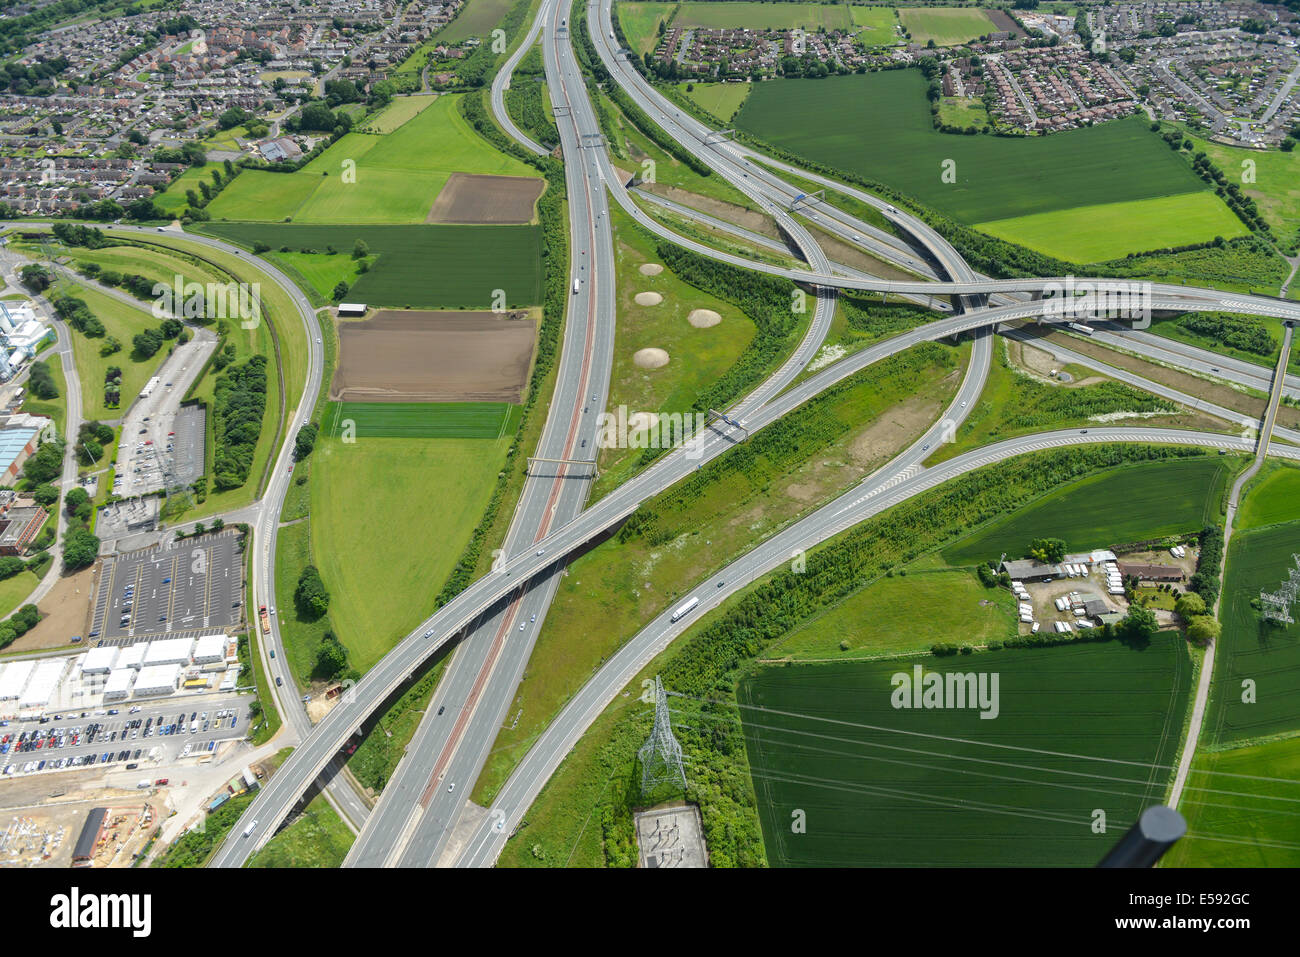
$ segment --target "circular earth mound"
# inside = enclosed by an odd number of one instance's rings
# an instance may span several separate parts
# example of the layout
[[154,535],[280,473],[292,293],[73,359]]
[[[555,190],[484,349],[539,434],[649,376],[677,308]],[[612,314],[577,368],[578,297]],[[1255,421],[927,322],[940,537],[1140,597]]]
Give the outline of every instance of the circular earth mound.
[[668,364],[671,358],[665,350],[658,348],[645,348],[637,351],[632,358],[634,362],[639,368],[653,369],[660,368]]
[[645,306],[652,306],[660,304],[663,300],[663,296],[655,292],[642,292],[635,295],[635,301],[638,305]]
[[688,317],[688,321],[693,327],[700,328],[706,328],[714,326],[721,322],[721,315],[715,311],[706,309],[696,309],[691,312]]
[[659,275],[663,270],[664,266],[654,263],[646,263],[639,266],[639,271],[642,275],[649,276]]
[[631,415],[628,420],[628,429],[630,433],[635,433],[653,428],[657,424],[658,414],[650,412],[638,412]]

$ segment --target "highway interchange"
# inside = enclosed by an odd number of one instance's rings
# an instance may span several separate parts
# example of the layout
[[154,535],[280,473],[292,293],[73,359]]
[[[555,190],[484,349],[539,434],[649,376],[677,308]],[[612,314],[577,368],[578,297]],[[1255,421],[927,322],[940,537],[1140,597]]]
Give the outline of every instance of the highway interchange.
[[[557,384],[537,455],[549,458],[585,459],[580,442],[595,436],[595,412],[605,407],[613,340],[614,286],[608,197],[649,230],[708,257],[805,283],[817,292],[804,337],[781,369],[727,413],[753,433],[849,375],[919,342],[967,332],[977,335],[967,376],[945,420],[861,485],[774,536],[689,593],[701,597],[700,612],[674,625],[662,618],[648,624],[579,691],[529,751],[453,863],[489,866],[546,779],[600,710],[650,658],[703,612],[788,559],[793,548],[808,548],[893,505],[976,468],[1035,450],[1098,442],[1177,443],[1251,453],[1254,440],[1227,435],[1142,429],[1069,430],[1013,439],[927,468],[922,464],[942,432],[983,389],[991,352],[991,329],[1008,320],[1040,317],[1054,308],[1050,300],[1025,298],[1065,279],[991,280],[976,275],[950,245],[920,220],[865,193],[841,187],[841,191],[882,211],[926,252],[936,277],[907,281],[871,279],[833,263],[788,209],[798,191],[754,163],[755,151],[725,141],[662,98],[629,67],[610,41],[609,0],[588,7],[591,35],[611,76],[643,110],[776,220],[810,268],[788,270],[725,253],[675,233],[639,206],[599,145],[599,129],[570,40],[566,8],[557,0],[544,0],[535,25],[493,85],[492,104],[499,123],[526,147],[539,151],[505,116],[503,93],[511,69],[539,33],[564,153],[569,204],[572,275],[580,284],[571,298]],[[668,455],[584,511],[589,471],[577,466],[535,468],[524,489],[498,567],[415,628],[314,729],[294,725],[302,744],[260,793],[214,858],[214,866],[237,866],[270,837],[356,730],[434,654],[463,636],[408,752],[373,812],[346,815],[363,825],[347,864],[378,866],[431,866],[441,861],[465,800],[508,709],[567,555],[623,520],[645,501],[734,445],[738,436],[714,429]],[[854,288],[906,295],[960,295],[959,312],[846,357],[790,388],[821,346],[834,313],[834,288]],[[256,526],[255,594],[272,595],[275,526],[287,486],[291,439],[310,411],[310,382],[289,430]],[[1223,310],[1300,319],[1300,303],[1157,283],[1151,289],[1153,310]],[[916,252],[891,234],[821,204],[818,225],[849,242],[864,236],[916,264]],[[1257,368],[1239,369],[1215,356],[1162,340],[1156,343],[1116,332],[1127,351],[1168,350],[1221,369],[1222,378],[1256,388],[1268,375]],[[310,376],[319,386],[323,357],[313,347]],[[1300,450],[1276,444],[1266,451],[1295,459]],[[307,306],[309,341],[317,339]]]

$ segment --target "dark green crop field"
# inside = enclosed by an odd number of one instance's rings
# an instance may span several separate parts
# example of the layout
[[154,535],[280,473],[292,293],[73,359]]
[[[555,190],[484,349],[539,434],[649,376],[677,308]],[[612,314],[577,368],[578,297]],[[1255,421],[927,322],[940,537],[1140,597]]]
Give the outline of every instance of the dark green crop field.
[[[742,683],[738,695],[769,863],[776,866],[1088,866],[1096,863],[1145,807],[1160,800],[1176,755],[1192,667],[1180,636],[1163,633],[1141,652],[1114,642],[986,653],[971,657],[908,659],[799,667],[766,668]],[[910,673],[917,662],[928,672],[997,673],[1000,709],[996,718],[983,720],[976,709],[896,709],[891,702],[894,673]],[[1093,832],[1098,810],[1105,813],[1105,833]],[[800,811],[805,831],[796,831]]]
[[[794,153],[890,185],[958,219],[978,223],[1043,212],[1199,191],[1207,187],[1149,128],[1144,118],[1129,118],[1043,137],[1010,138],[945,134],[933,129],[925,94],[927,83],[919,70],[896,70],[815,80],[777,80],[753,84],[753,91],[733,121],[735,125]],[[945,183],[940,179],[945,159],[955,161],[955,183]]]
[[340,226],[285,224],[222,223],[205,225],[204,232],[251,247],[256,242],[265,243],[273,253],[286,246],[291,253],[309,250],[325,254],[332,245],[339,257],[348,257],[358,239],[364,240],[375,260],[369,271],[360,276],[347,294],[347,300],[377,306],[431,308],[491,308],[494,290],[503,289],[509,293],[508,307],[535,305],[541,301],[541,226],[353,225]]
[[509,403],[389,403],[331,402],[325,418],[325,433],[333,437],[343,435],[348,422],[352,422],[353,435],[358,438],[427,438],[494,439],[513,434],[519,419],[520,407]]
[[966,565],[996,559],[1005,551],[1010,558],[1024,557],[1030,541],[1043,536],[1063,539],[1071,552],[1151,539],[1178,533],[1199,531],[1207,523],[1217,521],[1225,484],[1237,460],[1230,457],[1207,456],[1186,460],[1146,464],[1103,472],[1057,489],[1037,501],[989,525],[941,551],[949,565]]
[[[1221,744],[1300,729],[1300,623],[1287,626],[1265,624],[1253,606],[1261,591],[1277,592],[1295,565],[1292,555],[1300,552],[1300,520],[1234,535],[1228,549],[1225,580],[1219,615],[1223,628],[1216,660],[1208,744]],[[1254,702],[1245,700],[1250,689],[1245,683],[1252,682]],[[1300,608],[1292,606],[1293,618]]]

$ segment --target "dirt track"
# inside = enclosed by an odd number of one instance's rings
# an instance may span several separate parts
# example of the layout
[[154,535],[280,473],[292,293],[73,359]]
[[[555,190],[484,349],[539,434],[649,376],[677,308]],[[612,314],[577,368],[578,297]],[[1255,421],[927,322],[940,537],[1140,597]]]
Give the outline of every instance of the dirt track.
[[364,402],[473,401],[520,401],[530,367],[537,323],[530,319],[512,319],[489,312],[381,311],[368,321],[340,323],[340,362],[330,387],[330,400]]
[[526,224],[533,221],[535,205],[545,186],[543,179],[520,177],[454,173],[443,187],[429,212],[426,223],[457,224]]

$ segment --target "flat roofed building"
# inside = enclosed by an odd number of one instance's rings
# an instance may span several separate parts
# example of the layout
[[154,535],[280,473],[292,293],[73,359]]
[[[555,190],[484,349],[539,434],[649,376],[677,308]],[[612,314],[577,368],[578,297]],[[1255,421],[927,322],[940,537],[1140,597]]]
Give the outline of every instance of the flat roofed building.
[[103,689],[103,696],[105,701],[122,699],[129,695],[138,672],[133,668],[117,668],[110,673]]
[[173,663],[145,667],[141,669],[134,686],[134,697],[165,695],[174,693],[179,685],[182,669],[180,664]]
[[143,659],[143,665],[147,668],[151,666],[173,664],[185,664],[189,662],[194,643],[193,638],[174,638],[154,641],[150,643]]
[[117,647],[107,646],[92,649],[86,655],[82,663],[81,670],[83,675],[108,674],[112,669],[119,652]]
[[122,647],[118,658],[115,664],[117,668],[133,668],[138,670],[142,666],[148,646],[148,642],[141,642]]
[[197,664],[210,664],[224,661],[226,657],[227,639],[224,634],[217,634],[199,637],[193,651],[193,661]]

